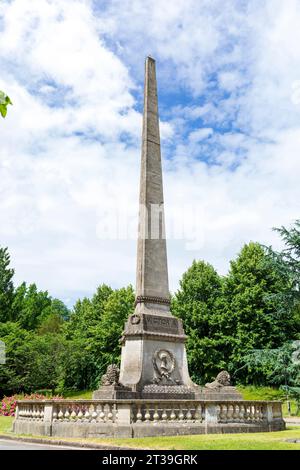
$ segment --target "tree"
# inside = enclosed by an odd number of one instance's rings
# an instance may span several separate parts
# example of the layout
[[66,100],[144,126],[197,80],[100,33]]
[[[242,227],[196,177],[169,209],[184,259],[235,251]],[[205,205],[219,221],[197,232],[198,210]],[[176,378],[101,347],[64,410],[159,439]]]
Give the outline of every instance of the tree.
[[0,90],[0,113],[3,118],[6,116],[7,112],[7,107],[8,105],[12,105],[12,103],[10,99],[4,92]]
[[98,362],[99,378],[104,372],[109,364],[120,362],[121,347],[120,340],[124,327],[124,325],[130,313],[132,313],[134,309],[134,302],[135,298],[132,286],[127,286],[129,287],[115,290],[110,294],[105,303],[101,320],[98,325],[94,328],[96,351],[98,358],[97,364]]
[[186,333],[188,337],[186,345],[190,372],[192,377],[196,382],[204,383],[210,379],[225,366],[222,350],[223,348],[221,335],[218,335],[220,319],[219,320],[220,311],[218,306],[221,294],[221,290],[222,282],[221,278],[211,265],[202,261],[193,261],[192,266],[183,275],[179,289],[172,300],[172,313],[182,319]]
[[20,351],[24,343],[28,343],[30,340],[30,334],[16,323],[8,321],[4,323],[0,323],[0,339],[5,343],[6,360],[5,364],[0,367],[0,397],[4,395],[9,395],[20,391],[23,389],[24,377],[24,362],[26,359]]
[[294,351],[299,350],[299,346],[295,344],[297,342],[287,341],[283,345],[276,349],[267,349],[253,350],[242,358],[244,365],[250,374],[252,369],[256,370],[259,368],[264,371],[264,372],[267,377],[268,384],[274,385],[295,386],[299,383],[300,377],[300,372],[299,361],[294,361]]
[[102,283],[97,289],[92,299],[85,298],[77,301],[70,316],[70,321],[67,325],[67,334],[68,338],[81,337],[79,338],[85,337],[89,334],[90,328],[98,325],[101,319],[106,301],[113,292],[112,288]]
[[290,328],[292,329],[291,333],[295,335],[300,333],[300,220],[297,220],[294,225],[289,229],[283,227],[273,229],[279,233],[286,247],[280,252],[276,252],[270,247],[267,248],[267,252],[268,256],[267,261],[280,275],[286,279],[286,286],[284,290],[276,293],[273,296],[277,305],[277,312],[278,316],[286,317],[288,313],[290,320]]
[[0,339],[5,342],[6,350],[6,363],[0,367],[0,395],[9,395],[22,392],[29,393],[41,389],[50,389],[54,390],[59,384],[62,373],[64,354],[66,346],[64,337],[60,334],[47,334],[40,336],[31,331],[21,328],[19,324],[14,322],[0,323]]
[[86,298],[76,303],[70,317],[70,321],[66,323],[65,329],[68,345],[63,362],[64,370],[60,384],[60,390],[67,389],[95,389],[98,385],[101,377],[110,363],[119,362],[120,358],[121,346],[119,340],[122,334],[125,322],[134,307],[134,294],[131,286],[115,290],[103,284],[97,290],[91,301]]
[[12,319],[12,313],[11,309],[13,300],[14,290],[12,279],[14,275],[14,270],[10,268],[10,256],[7,248],[0,248],[0,322],[4,322]]
[[300,379],[300,352],[299,345],[300,341],[288,341],[280,347],[276,349],[269,349],[253,350],[242,358],[243,363],[248,372],[259,370],[263,371],[267,379],[268,384],[280,386],[280,388],[286,392],[286,397],[289,413],[290,411],[290,407],[289,396],[296,399],[298,411],[300,403],[300,389],[298,386]]
[[27,287],[25,283],[23,283],[16,289],[15,298],[12,307],[14,318],[14,320],[18,322],[21,327],[30,330],[35,330],[43,319],[51,312],[52,300],[47,291],[38,291],[37,287],[34,283]]
[[276,316],[276,301],[272,295],[285,291],[286,285],[286,279],[273,266],[266,262],[267,256],[266,250],[259,244],[251,242],[243,247],[236,260],[231,262],[231,270],[225,279],[223,291],[223,306],[222,327],[224,334],[230,338],[231,346],[231,351],[228,358],[228,368],[239,380],[249,382],[259,382],[265,380],[264,374],[259,369],[248,374],[242,367],[242,359],[246,354],[254,349],[270,349],[278,347],[291,337],[289,316],[281,317]]

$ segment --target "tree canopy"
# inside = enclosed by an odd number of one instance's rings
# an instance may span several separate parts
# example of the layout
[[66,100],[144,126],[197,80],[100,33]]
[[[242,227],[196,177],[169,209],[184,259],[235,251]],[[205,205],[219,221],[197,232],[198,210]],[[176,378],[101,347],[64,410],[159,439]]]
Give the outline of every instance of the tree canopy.
[[[178,291],[173,296],[171,306],[173,314],[181,318],[188,338],[186,343],[190,373],[194,381],[203,384],[215,377],[221,369],[227,369],[235,382],[242,384],[280,385],[295,388],[299,382],[299,367],[292,362],[293,355],[292,346],[300,337],[300,305],[299,290],[300,268],[300,221],[290,229],[282,228],[278,229],[285,245],[281,253],[253,242],[246,244],[232,261],[227,275],[221,277],[210,263],[196,259],[182,277]],[[14,273],[7,248],[0,248],[0,338],[6,345],[6,364],[0,366],[0,395],[48,389],[62,393],[67,390],[96,389],[100,379],[109,363],[119,363],[121,350],[120,339],[126,319],[134,310],[134,292],[132,286],[115,289],[105,284],[100,285],[90,298],[79,299],[71,310],[60,300],[52,297],[48,292],[39,290],[36,284],[14,286],[13,279]]]

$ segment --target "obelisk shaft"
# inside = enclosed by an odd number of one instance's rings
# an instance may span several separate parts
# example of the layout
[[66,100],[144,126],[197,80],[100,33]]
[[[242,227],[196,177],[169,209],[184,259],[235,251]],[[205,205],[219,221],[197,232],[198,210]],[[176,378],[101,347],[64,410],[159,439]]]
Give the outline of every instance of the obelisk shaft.
[[141,159],[139,229],[137,255],[137,269],[136,290],[137,302],[165,303],[169,298],[168,273],[166,243],[164,225],[164,207],[162,173],[160,143],[157,90],[155,63],[154,59],[147,57],[145,67],[144,107],[143,120],[142,149]]

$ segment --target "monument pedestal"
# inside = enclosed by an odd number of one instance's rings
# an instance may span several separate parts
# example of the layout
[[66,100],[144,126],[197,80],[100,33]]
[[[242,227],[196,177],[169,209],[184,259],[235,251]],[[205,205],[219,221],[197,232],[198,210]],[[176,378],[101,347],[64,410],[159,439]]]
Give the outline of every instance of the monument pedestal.
[[186,336],[185,336],[181,320],[172,316],[167,305],[142,303],[137,305],[135,310],[126,323],[122,340],[123,342],[121,359],[120,384],[138,394],[140,398],[194,398],[193,389],[194,385],[189,377],[185,345]]
[[137,304],[134,312],[127,320],[122,338],[122,349],[120,374],[115,384],[103,385],[93,393],[93,399],[125,399],[194,400],[216,400],[220,401],[242,400],[241,394],[233,387],[229,385],[229,374],[224,371],[219,374],[214,382],[203,387],[193,383],[189,375],[185,344],[186,338],[183,327],[182,320],[173,316],[170,311],[166,300],[164,304],[143,302]]

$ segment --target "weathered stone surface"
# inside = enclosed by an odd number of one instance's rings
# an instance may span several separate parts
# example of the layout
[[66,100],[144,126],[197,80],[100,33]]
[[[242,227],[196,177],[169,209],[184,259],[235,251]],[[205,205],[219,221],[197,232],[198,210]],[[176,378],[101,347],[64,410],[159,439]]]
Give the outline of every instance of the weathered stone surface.
[[18,402],[15,421],[13,427],[15,433],[22,434],[33,434],[62,437],[139,437],[163,435],[175,435],[213,433],[253,432],[281,430],[285,428],[280,402],[262,401],[225,401],[182,399],[176,397],[172,400],[159,399],[111,400],[24,400]]
[[140,186],[140,204],[137,255],[136,303],[135,310],[126,323],[122,339],[122,348],[120,378],[120,383],[140,396],[168,398],[174,396],[190,397],[194,396],[194,385],[189,376],[184,342],[186,338],[181,320],[172,316],[170,310],[166,242],[164,226],[164,206],[157,94],[155,62],[152,58],[147,57],[145,67],[145,84]]
[[165,299],[169,299],[169,293],[166,244],[164,225],[164,205],[162,175],[160,143],[157,90],[155,64],[153,58],[147,57],[145,67],[144,104],[140,185],[140,196],[139,229],[137,253],[137,267],[136,290],[137,298],[141,296]]

